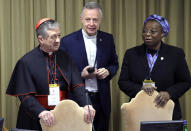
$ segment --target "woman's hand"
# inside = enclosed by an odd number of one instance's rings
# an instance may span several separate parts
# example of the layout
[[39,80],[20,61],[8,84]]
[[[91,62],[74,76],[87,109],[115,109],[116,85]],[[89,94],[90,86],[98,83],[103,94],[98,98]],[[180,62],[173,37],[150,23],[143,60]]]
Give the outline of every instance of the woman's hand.
[[167,103],[170,98],[170,96],[168,92],[166,91],[163,91],[159,92],[159,93],[156,97],[154,101],[155,104],[156,102],[156,107],[164,107],[166,103]]

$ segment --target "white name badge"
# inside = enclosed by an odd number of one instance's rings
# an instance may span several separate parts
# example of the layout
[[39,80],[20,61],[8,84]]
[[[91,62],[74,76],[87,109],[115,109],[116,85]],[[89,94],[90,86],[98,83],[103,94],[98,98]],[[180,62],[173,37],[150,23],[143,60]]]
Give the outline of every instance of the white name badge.
[[147,86],[152,85],[150,86],[155,87],[155,82],[154,82],[151,80],[144,80],[143,82],[143,86],[145,86],[149,85]]
[[48,102],[48,106],[56,106],[60,101],[60,92],[59,85],[55,84],[49,84],[49,89]]
[[98,89],[97,83],[97,79],[94,77],[95,78],[87,79],[85,81],[85,86],[88,91],[97,91]]

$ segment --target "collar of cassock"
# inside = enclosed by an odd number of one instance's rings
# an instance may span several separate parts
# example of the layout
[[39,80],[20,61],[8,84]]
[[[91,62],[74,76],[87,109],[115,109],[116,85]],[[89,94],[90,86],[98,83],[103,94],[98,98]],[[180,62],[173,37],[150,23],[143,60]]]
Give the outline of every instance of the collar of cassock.
[[85,38],[89,39],[93,39],[96,38],[97,34],[92,36],[89,36],[82,28],[82,32],[85,37]]

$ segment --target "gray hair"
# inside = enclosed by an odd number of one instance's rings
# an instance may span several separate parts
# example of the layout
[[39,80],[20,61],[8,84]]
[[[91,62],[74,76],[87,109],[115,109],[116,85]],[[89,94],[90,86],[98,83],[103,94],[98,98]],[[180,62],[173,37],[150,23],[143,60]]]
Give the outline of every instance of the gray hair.
[[86,3],[82,10],[81,17],[83,16],[84,10],[85,9],[99,9],[99,11],[102,19],[103,16],[102,9],[100,5],[98,3],[94,2],[89,2],[87,3]]
[[44,38],[48,36],[48,35],[47,31],[50,30],[56,29],[56,28],[60,27],[60,24],[54,20],[50,19],[50,20],[44,22],[40,25],[36,31],[37,38],[39,35],[42,36]]

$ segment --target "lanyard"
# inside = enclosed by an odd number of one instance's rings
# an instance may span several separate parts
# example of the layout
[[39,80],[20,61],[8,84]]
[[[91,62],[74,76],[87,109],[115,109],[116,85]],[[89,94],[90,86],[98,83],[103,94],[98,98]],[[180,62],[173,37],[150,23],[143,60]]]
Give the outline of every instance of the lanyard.
[[53,59],[53,61],[50,57],[48,58],[47,59],[47,65],[48,69],[51,79],[50,83],[53,84],[55,84],[57,79],[56,76],[56,54]]
[[154,55],[153,57],[151,54],[147,53],[146,54],[149,67],[150,71],[149,69],[149,77],[151,80],[151,73],[155,63],[158,57],[158,53],[159,49]]

